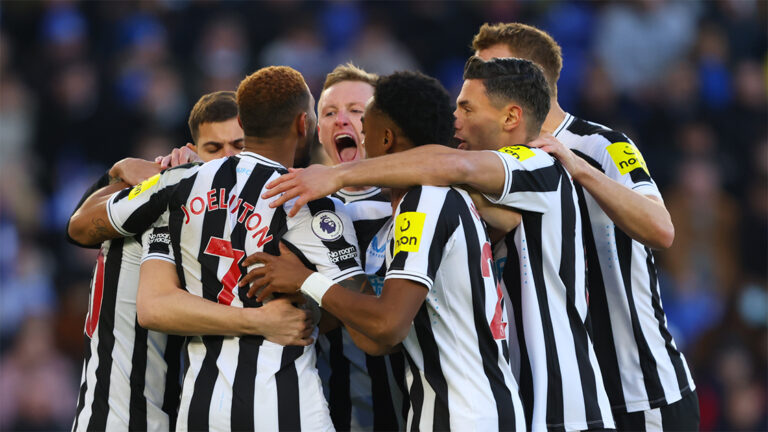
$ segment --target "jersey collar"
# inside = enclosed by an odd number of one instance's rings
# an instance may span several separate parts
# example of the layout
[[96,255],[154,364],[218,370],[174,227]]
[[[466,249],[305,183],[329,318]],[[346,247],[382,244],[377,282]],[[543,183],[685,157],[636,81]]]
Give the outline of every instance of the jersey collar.
[[558,127],[553,131],[553,136],[557,137],[560,133],[568,128],[575,118],[575,117],[568,113],[566,113],[565,117]]

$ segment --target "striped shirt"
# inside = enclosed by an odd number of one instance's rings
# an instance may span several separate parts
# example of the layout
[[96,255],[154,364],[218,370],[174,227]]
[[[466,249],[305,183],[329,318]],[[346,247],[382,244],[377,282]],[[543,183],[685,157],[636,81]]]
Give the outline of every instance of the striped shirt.
[[[267,183],[288,171],[277,163],[252,152],[244,152],[237,156],[208,162],[180,179],[162,175],[151,184],[139,186],[129,193],[117,193],[109,202],[109,216],[114,227],[119,231],[166,206],[168,210],[167,222],[161,218],[147,237],[145,259],[160,259],[175,263],[183,287],[190,293],[209,300],[234,307],[260,307],[260,302],[246,296],[247,290],[238,290],[237,281],[246,270],[240,263],[245,256],[261,251],[277,254],[279,241],[283,241],[308,266],[337,282],[361,273],[354,231],[342,203],[330,198],[309,202],[294,218],[287,218],[283,207],[269,208],[268,201],[260,199]],[[302,347],[277,345],[260,336],[227,337],[217,336],[198,336],[189,339],[177,430],[200,429],[227,430],[329,430],[333,428],[317,372],[314,346]]]
[[522,220],[519,226],[508,234],[495,251],[507,257],[503,270],[503,281],[513,307],[514,322],[510,326],[516,333],[520,351],[519,376],[521,395],[532,430],[582,430],[614,427],[614,422],[591,340],[585,323],[587,316],[587,300],[585,284],[585,264],[576,194],[569,176],[563,167],[543,151],[522,146],[510,146],[494,152],[502,160],[505,171],[505,183],[501,197],[487,197],[493,202],[511,207],[521,213]]
[[91,282],[89,309],[84,328],[85,356],[73,431],[98,430],[132,431],[173,429],[180,396],[180,357],[183,338],[146,330],[138,325],[136,314],[136,302],[142,246],[138,237],[128,237],[104,242],[101,246]]
[[[403,413],[407,403],[404,399],[404,358],[401,352],[385,356],[370,356],[355,345],[346,328],[342,326],[319,336],[317,343],[318,368],[334,425],[337,430],[370,430],[381,431],[402,430],[404,426]],[[368,278],[377,295],[381,292],[384,280],[386,239],[391,222],[392,208],[389,196],[376,186],[359,191],[340,191],[332,195],[343,202],[352,221],[361,251],[361,262]]]
[[[612,408],[618,412],[635,412],[666,406],[679,400],[693,391],[695,387],[684,356],[677,348],[667,326],[661,300],[654,256],[649,248],[631,238],[613,223],[588,191],[576,184],[583,224],[583,234],[588,262],[589,312],[596,351]],[[568,114],[554,134],[559,140],[594,167],[621,184],[642,194],[661,198],[658,188],[652,179],[641,153],[625,135],[598,124],[585,121]]]
[[403,343],[408,363],[406,378],[411,407],[407,417],[408,430],[455,430],[460,431],[525,430],[525,421],[516,381],[508,364],[504,321],[505,311],[500,287],[496,282],[492,264],[491,246],[483,224],[467,193],[455,188],[422,186],[408,190],[399,204],[387,248],[387,279],[408,279],[423,285],[428,292]]

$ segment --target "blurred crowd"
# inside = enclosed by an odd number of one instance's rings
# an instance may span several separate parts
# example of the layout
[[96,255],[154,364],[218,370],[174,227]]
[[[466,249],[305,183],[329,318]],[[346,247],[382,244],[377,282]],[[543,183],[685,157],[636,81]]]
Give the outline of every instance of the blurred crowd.
[[66,244],[62,230],[84,190],[117,160],[128,156],[152,158],[191,141],[186,125],[189,109],[203,92],[235,89],[242,77],[264,65],[287,64],[302,72],[317,98],[325,76],[335,65],[351,60],[368,71],[382,74],[414,68],[436,77],[456,96],[472,36],[483,22],[520,21],[546,29],[563,47],[564,67],[559,84],[559,102],[567,111],[626,133],[639,146],[661,190],[677,231],[673,247],[657,253],[664,305],[675,339],[687,356],[699,391],[702,430],[766,430],[768,343],[768,78],[767,33],[768,2],[760,0],[662,1],[412,1],[408,2],[148,0],[134,1],[2,1],[0,9],[0,430],[69,430],[74,414],[83,354],[83,325],[88,306],[89,283],[96,253]]

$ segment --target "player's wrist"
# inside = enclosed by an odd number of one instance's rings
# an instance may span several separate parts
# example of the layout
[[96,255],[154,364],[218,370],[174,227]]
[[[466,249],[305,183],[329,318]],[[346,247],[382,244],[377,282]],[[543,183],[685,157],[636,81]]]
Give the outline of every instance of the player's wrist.
[[300,291],[312,299],[320,306],[322,306],[322,298],[334,283],[331,279],[317,272],[313,272],[304,281],[301,286]]

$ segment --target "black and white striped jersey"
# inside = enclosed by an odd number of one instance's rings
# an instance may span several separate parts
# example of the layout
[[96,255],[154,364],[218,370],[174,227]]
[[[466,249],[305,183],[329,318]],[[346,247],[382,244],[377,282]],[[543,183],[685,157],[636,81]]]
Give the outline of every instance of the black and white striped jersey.
[[180,394],[180,357],[183,338],[146,330],[139,326],[136,317],[136,298],[142,247],[138,237],[128,237],[104,242],[101,246],[92,278],[88,313],[85,323],[85,357],[73,431],[98,430],[126,431],[131,430],[168,430],[174,427]]
[[[344,327],[340,327],[318,337],[318,368],[334,425],[337,430],[378,431],[402,430],[404,425],[404,383],[404,358],[401,352],[385,356],[370,356],[357,347]],[[353,224],[360,248],[363,267],[369,280],[377,295],[381,292],[384,283],[386,241],[391,220],[392,208],[389,196],[376,186],[359,191],[341,190],[331,196],[342,200]]]
[[[653,253],[649,248],[631,238],[612,222],[590,193],[577,184],[576,189],[578,193],[588,265],[589,311],[595,347],[612,407],[616,412],[632,412],[661,407],[676,402],[695,389],[685,358],[677,348],[667,326],[660,296],[658,279]],[[617,182],[644,195],[661,197],[641,154],[632,142],[623,134],[594,123],[588,122],[568,114],[554,134],[560,141],[593,166]]]
[[407,418],[408,430],[525,430],[525,420],[516,382],[508,364],[504,304],[500,287],[497,283],[493,269],[491,247],[482,221],[467,193],[456,188],[421,186],[409,190],[399,204],[387,249],[387,279],[408,279],[423,285],[428,293],[413,322],[412,328],[403,343],[407,359],[406,380],[411,406]]
[[495,250],[497,257],[507,256],[502,278],[513,307],[514,322],[510,326],[516,333],[520,352],[519,367],[519,380],[521,395],[530,427],[534,430],[583,430],[615,427],[613,418],[590,336],[587,330],[587,295],[585,285],[585,264],[577,199],[571,179],[563,167],[544,151],[523,146],[510,146],[496,151],[505,168],[505,183],[501,197],[487,197],[493,202],[509,206],[522,214],[521,224],[508,234]]
[[[208,162],[179,181],[166,182],[163,175],[152,185],[144,186],[127,194],[117,194],[109,203],[109,217],[116,229],[128,231],[129,222],[154,212],[164,195],[168,210],[166,226],[162,217],[147,236],[145,259],[163,259],[175,263],[182,285],[190,293],[212,301],[236,307],[258,307],[262,305],[237,287],[237,281],[246,270],[240,263],[245,256],[261,251],[277,254],[279,241],[285,242],[306,265],[337,282],[361,273],[355,235],[342,203],[334,199],[326,198],[310,202],[294,217],[288,218],[283,207],[269,208],[268,201],[260,199],[267,183],[287,171],[277,163],[252,152],[244,152],[237,156]],[[189,338],[177,430],[202,429],[225,430],[329,430],[333,428],[315,365],[315,347],[279,346],[259,336],[229,337],[205,336]],[[130,203],[130,194],[140,203]]]

